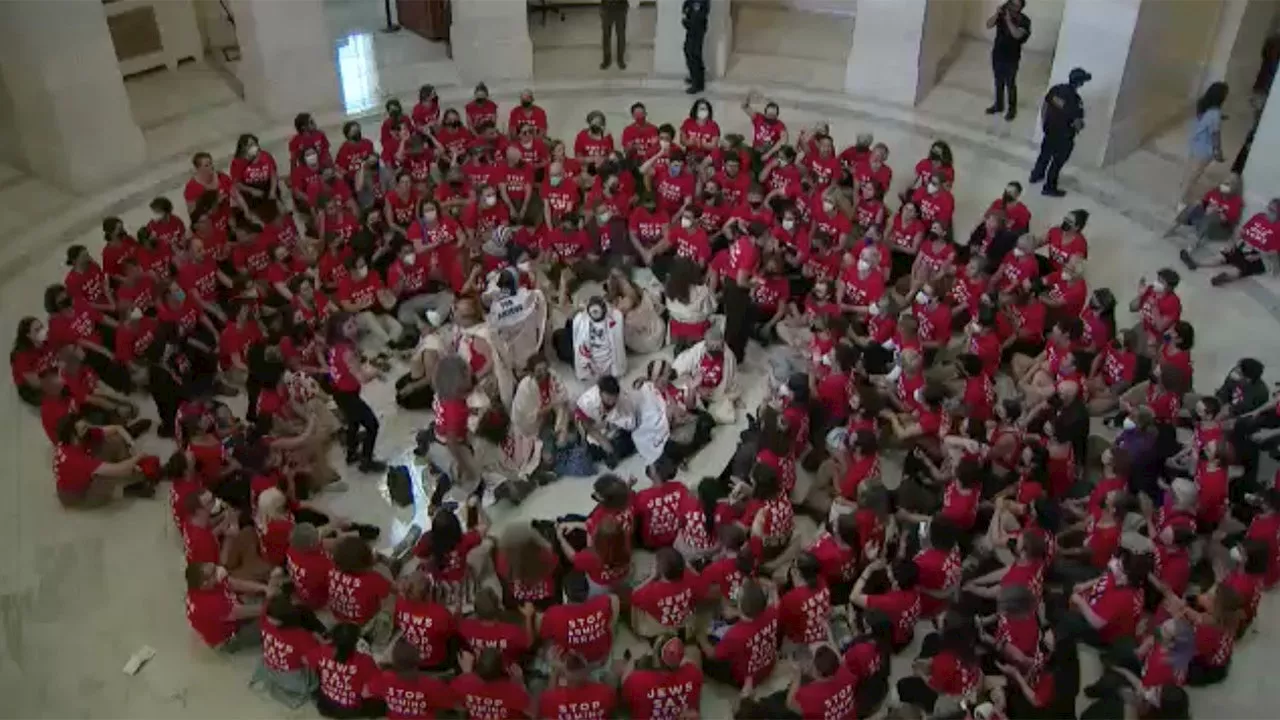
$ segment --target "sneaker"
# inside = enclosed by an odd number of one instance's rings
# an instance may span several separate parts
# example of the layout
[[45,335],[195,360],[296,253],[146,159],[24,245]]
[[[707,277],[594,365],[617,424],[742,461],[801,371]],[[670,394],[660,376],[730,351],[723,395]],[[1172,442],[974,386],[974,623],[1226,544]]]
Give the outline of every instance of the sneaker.
[[605,70],[609,69],[612,65],[612,60],[603,60],[599,66],[601,70]]
[[985,110],[985,114],[992,115],[1004,112],[1004,108],[997,104],[996,104],[989,107]]
[[689,88],[686,89],[686,93],[691,95],[695,95],[700,94],[705,90],[704,86],[691,84]]
[[1017,114],[1015,109],[1010,108],[1004,116],[1005,121],[1010,122],[1016,119]]
[[1179,257],[1189,270],[1197,270],[1198,266],[1187,249],[1184,249],[1179,251]]
[[1041,182],[1044,178],[1044,174],[1037,174],[1033,173],[1029,178],[1029,184],[1037,184]]
[[1052,188],[1047,187],[1042,190],[1042,195],[1050,197],[1065,197],[1068,193],[1056,187]]
[[151,482],[142,481],[125,486],[121,493],[126,497],[145,499],[153,498],[156,494],[155,486]]
[[617,64],[619,69],[622,70],[626,70],[627,66],[625,62],[620,60],[619,60]]
[[384,473],[387,467],[386,463],[372,458],[368,458],[360,461],[358,465],[360,472],[368,474]]
[[[128,423],[125,427],[126,431],[134,438],[140,437],[149,431],[153,425],[153,420],[143,418]],[[167,437],[173,437],[171,431]]]

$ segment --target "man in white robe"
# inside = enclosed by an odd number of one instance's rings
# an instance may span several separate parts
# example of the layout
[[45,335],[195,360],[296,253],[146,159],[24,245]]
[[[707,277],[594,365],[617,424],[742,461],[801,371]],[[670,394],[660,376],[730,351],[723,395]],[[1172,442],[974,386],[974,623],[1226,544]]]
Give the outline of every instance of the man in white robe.
[[607,305],[603,298],[597,296],[591,298],[586,308],[575,315],[572,322],[573,362],[577,379],[586,382],[592,382],[605,376],[621,377],[626,374],[627,363],[623,316],[620,311]]
[[736,359],[733,353],[726,352],[723,334],[719,327],[713,325],[707,332],[705,338],[678,355],[672,364],[677,374],[677,384],[689,389],[697,394],[709,414],[720,424],[731,424],[736,421],[736,402],[740,393],[736,382]]

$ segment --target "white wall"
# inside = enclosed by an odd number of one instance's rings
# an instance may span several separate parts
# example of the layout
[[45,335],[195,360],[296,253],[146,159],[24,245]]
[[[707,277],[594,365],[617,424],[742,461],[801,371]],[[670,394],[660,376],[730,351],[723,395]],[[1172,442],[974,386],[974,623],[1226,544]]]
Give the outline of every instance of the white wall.
[[[1024,51],[1050,53],[1054,51],[1063,17],[1066,0],[1028,0],[1023,11],[1031,19],[1032,29],[1031,36],[1024,46]],[[986,28],[987,21],[1004,0],[952,0],[965,6],[965,15],[962,33],[965,37],[985,40],[990,43],[994,37],[994,31]]]
[[[857,3],[853,0],[779,0],[779,4],[804,12],[821,13],[849,17],[856,16]],[[743,0],[748,3],[753,0]]]
[[853,42],[847,65],[844,87],[847,92],[860,97],[912,106],[916,101],[921,78],[920,67],[921,46],[928,0],[858,0]]
[[1138,147],[1149,137],[1189,113],[1201,89],[1224,6],[1223,0],[1145,0],[1141,6],[1113,115],[1111,137],[1104,159],[1105,163],[1117,160]]
[[1247,107],[1247,99],[1260,63],[1260,50],[1277,16],[1278,3],[1273,0],[1225,0],[1210,58],[1201,82],[1202,89],[1212,82],[1221,80],[1228,83],[1232,91],[1229,107],[1234,111],[1240,111]]
[[958,48],[958,40],[966,18],[967,3],[950,0],[929,0],[926,7],[925,22],[919,57],[919,80],[915,101],[918,102],[931,90],[952,60]]

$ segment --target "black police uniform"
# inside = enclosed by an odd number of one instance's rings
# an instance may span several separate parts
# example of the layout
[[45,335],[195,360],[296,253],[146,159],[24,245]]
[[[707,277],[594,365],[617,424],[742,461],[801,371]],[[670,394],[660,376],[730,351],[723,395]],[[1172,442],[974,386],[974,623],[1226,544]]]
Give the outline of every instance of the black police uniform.
[[601,65],[602,69],[608,68],[612,63],[613,56],[612,52],[613,38],[616,34],[616,54],[619,67],[625,70],[627,20],[629,5],[628,0],[602,0],[600,8],[602,25],[602,41],[603,59]]
[[705,65],[703,59],[703,47],[709,19],[710,0],[684,0],[682,8],[684,26],[686,30],[684,49],[686,63],[689,74],[690,92],[701,92],[705,85]]
[[[1017,100],[1016,78],[1019,67],[1022,47],[1030,37],[1031,27],[1031,20],[1025,13],[1011,10],[1007,4],[1000,8],[995,28],[995,37],[992,48],[992,65],[995,88],[995,100],[990,112],[1000,112],[1005,110],[1006,90],[1008,100],[1007,111],[1010,120],[1016,114]],[[1016,12],[1012,17],[1013,26],[1024,30],[1022,38],[1016,38],[1011,35],[1006,23],[1006,17]]]
[[1082,100],[1075,86],[1069,83],[1061,83],[1050,88],[1044,99],[1042,114],[1043,137],[1039,154],[1030,177],[1032,184],[1044,180],[1044,192],[1049,193],[1058,192],[1059,173],[1073,152],[1075,137],[1078,131],[1077,122],[1083,120],[1084,114]]

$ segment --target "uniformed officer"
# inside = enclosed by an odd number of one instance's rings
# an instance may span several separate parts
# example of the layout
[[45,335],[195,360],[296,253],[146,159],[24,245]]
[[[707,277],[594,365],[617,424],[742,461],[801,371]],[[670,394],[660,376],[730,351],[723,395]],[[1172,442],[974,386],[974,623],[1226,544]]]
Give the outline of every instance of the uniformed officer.
[[1093,76],[1082,68],[1074,68],[1069,73],[1068,82],[1051,87],[1044,99],[1041,112],[1043,133],[1041,149],[1030,176],[1030,182],[1034,184],[1044,180],[1042,194],[1054,197],[1061,197],[1067,194],[1058,187],[1059,174],[1074,149],[1075,136],[1084,126],[1084,109],[1078,90]]
[[683,0],[683,24],[686,30],[684,50],[689,76],[685,79],[689,86],[687,90],[688,94],[696,94],[704,91],[705,81],[705,65],[703,61],[703,47],[708,25],[710,0]]

